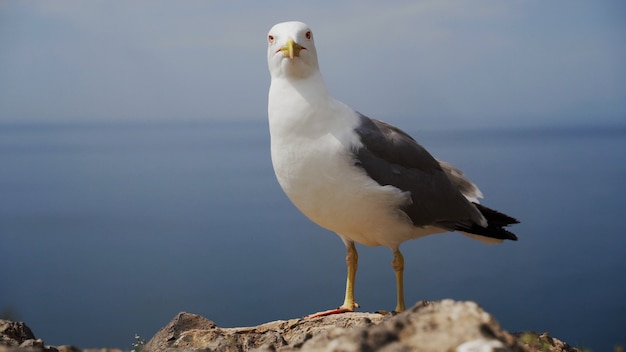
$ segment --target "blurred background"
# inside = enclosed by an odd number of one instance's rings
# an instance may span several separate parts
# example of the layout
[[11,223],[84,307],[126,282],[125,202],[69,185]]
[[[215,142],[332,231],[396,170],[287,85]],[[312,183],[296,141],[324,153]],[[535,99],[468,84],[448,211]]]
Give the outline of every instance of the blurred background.
[[[621,1],[462,1],[318,2],[88,2],[0,1],[0,315],[27,323],[46,344],[130,348],[135,333],[148,339],[181,310],[199,314],[223,326],[242,326],[297,317],[341,304],[345,279],[345,248],[337,236],[312,224],[291,205],[275,181],[270,161],[266,109],[269,80],[266,63],[266,34],[273,23],[301,19],[314,30],[322,72],[333,95],[366,115],[388,121],[410,133],[434,155],[463,169],[485,194],[484,203],[523,221],[512,229],[521,240],[491,247],[452,233],[404,243],[407,303],[447,298],[473,300],[493,314],[505,329],[547,331],[575,346],[601,351],[626,343],[626,279],[626,237],[622,234],[626,221],[626,5]],[[394,279],[389,249],[361,247],[355,295],[364,312],[395,307]]]

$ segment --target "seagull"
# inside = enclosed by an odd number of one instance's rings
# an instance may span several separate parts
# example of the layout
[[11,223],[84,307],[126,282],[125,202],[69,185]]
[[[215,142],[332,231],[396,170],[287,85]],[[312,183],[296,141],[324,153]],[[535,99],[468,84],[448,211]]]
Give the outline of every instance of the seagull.
[[399,247],[405,241],[443,232],[457,232],[487,243],[499,243],[505,240],[517,240],[516,236],[504,228],[519,221],[480,204],[481,193],[477,186],[452,164],[436,159],[412,137],[393,125],[367,117],[332,97],[326,87],[319,67],[313,32],[304,22],[292,21],[273,25],[267,36],[268,46],[267,57],[271,80],[268,99],[268,113],[271,142],[271,159],[277,180],[290,201],[307,217],[321,227],[336,233],[343,241],[346,247],[347,280],[344,302],[340,307],[310,315],[315,317],[354,311],[358,306],[354,297],[355,280],[358,263],[358,254],[354,243],[369,246],[385,246],[391,249],[393,256],[392,265],[396,280],[396,313],[406,310],[403,283],[404,259]]

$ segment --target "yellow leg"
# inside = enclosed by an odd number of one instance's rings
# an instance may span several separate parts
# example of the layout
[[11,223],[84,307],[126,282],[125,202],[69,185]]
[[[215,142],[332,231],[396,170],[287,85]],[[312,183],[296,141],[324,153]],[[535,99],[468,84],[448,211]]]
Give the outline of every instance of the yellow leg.
[[346,245],[347,249],[346,261],[347,267],[347,276],[345,296],[344,302],[340,308],[350,311],[355,311],[353,310],[359,306],[355,301],[354,296],[354,286],[355,278],[358,266],[358,253],[353,242],[350,242]]
[[353,311],[360,306],[354,301],[354,286],[355,278],[358,266],[358,254],[353,242],[346,242],[347,255],[346,259],[348,275],[347,274],[346,289],[344,303],[338,308],[320,312],[308,316],[305,318],[315,318],[335,314],[350,312],[355,312]]
[[403,289],[403,280],[404,262],[404,258],[399,249],[393,249],[394,258],[393,256],[392,266],[395,272],[396,279],[397,297],[397,305],[395,309],[396,312],[401,312],[405,310],[404,296]]

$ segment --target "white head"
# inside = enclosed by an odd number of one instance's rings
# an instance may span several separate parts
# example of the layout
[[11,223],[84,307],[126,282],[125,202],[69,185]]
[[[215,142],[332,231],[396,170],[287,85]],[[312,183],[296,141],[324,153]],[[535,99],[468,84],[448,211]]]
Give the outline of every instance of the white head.
[[273,78],[299,79],[306,78],[319,72],[319,68],[316,50],[314,43],[313,34],[310,28],[302,22],[293,21],[280,23],[273,26],[268,33],[268,64],[270,73]]

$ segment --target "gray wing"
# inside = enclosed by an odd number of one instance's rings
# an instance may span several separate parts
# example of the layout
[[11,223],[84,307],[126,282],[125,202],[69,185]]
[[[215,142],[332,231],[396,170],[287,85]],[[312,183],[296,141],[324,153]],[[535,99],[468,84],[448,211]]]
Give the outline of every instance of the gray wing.
[[443,170],[447,175],[450,180],[455,186],[466,198],[472,202],[479,203],[478,199],[483,197],[482,193],[476,185],[459,169],[453,165],[447,162],[437,159],[438,162]]
[[360,138],[363,146],[354,151],[356,155],[356,164],[364,169],[368,175],[382,185],[391,185],[405,191],[410,192],[412,203],[403,209],[411,219],[416,226],[434,225],[451,231],[470,228],[478,225],[482,227],[487,226],[486,221],[477,207],[467,200],[451,180],[438,161],[411,137],[401,130],[384,122],[360,115],[360,125],[355,129]]

